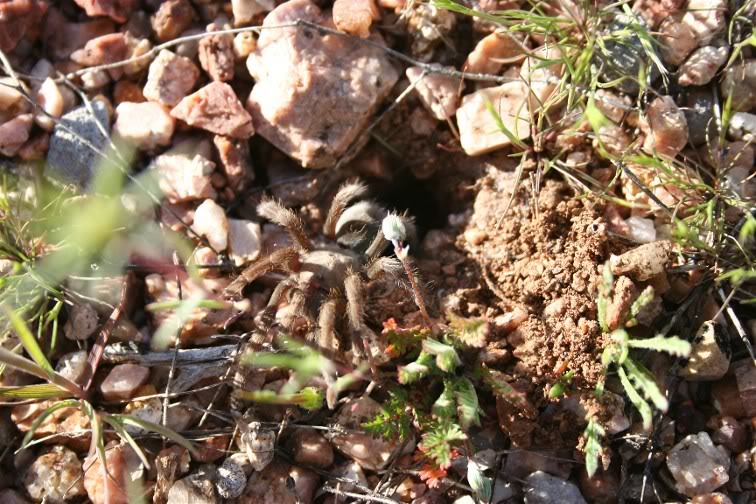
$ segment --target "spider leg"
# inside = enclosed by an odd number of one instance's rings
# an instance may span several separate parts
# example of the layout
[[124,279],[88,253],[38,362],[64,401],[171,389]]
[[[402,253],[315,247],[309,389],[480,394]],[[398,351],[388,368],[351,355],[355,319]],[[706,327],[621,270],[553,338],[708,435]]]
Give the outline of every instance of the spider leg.
[[366,267],[366,272],[368,279],[372,280],[386,276],[390,278],[398,279],[403,274],[403,265],[399,260],[393,257],[380,257],[370,261]]
[[355,353],[360,347],[369,364],[372,372],[375,378],[379,376],[378,369],[373,357],[370,346],[368,334],[371,330],[364,325],[364,309],[365,297],[362,279],[358,273],[352,271],[347,276],[344,282],[347,301],[347,317],[352,334],[353,346]]
[[323,232],[326,237],[335,238],[336,232],[336,226],[339,219],[349,203],[353,200],[365,196],[367,192],[367,187],[364,183],[355,180],[346,183],[339,189],[332,202],[325,221]]
[[338,301],[335,297],[331,296],[321,305],[318,317],[318,326],[319,330],[318,341],[318,346],[323,350],[332,352],[338,350],[338,346],[335,335],[335,327],[337,315],[337,305]]
[[301,250],[310,250],[312,245],[305,233],[303,224],[301,220],[294,211],[284,206],[277,200],[266,198],[258,205],[257,210],[259,215],[266,218],[272,222],[285,228],[288,233]]
[[272,293],[266,306],[260,314],[259,317],[263,331],[267,331],[274,323],[277,310],[282,298],[286,291],[295,285],[293,281],[286,279],[277,284]]
[[225,288],[225,295],[230,298],[240,298],[243,290],[248,284],[265,274],[276,270],[280,270],[288,272],[298,270],[299,266],[299,251],[291,246],[276,250],[269,255],[261,258],[251,264],[232,282]]

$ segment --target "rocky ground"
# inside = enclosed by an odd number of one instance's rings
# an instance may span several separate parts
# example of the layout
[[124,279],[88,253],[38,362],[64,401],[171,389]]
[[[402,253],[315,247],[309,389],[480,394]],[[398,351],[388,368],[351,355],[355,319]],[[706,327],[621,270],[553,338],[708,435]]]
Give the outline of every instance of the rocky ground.
[[0,205],[0,503],[273,503],[408,502],[419,504],[638,502],[749,503],[756,498],[755,234],[756,6],[752,0],[636,0],[623,3],[571,0],[231,0],[0,0],[0,161],[3,171]]

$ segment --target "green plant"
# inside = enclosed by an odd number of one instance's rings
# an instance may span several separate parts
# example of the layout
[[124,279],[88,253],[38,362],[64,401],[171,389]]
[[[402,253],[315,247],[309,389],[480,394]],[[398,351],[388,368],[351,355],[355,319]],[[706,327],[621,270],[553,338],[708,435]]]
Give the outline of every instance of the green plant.
[[[602,354],[602,363],[607,370],[612,369],[616,371],[628,397],[641,415],[645,429],[650,429],[652,420],[652,409],[647,401],[651,401],[658,410],[667,411],[668,401],[664,394],[660,391],[652,374],[641,362],[630,355],[631,351],[639,349],[663,352],[680,357],[688,357],[692,344],[675,336],[666,336],[659,334],[651,338],[641,339],[631,337],[627,330],[621,327],[611,332],[611,343],[607,345]],[[612,290],[613,278],[608,262],[604,268],[603,278],[597,302],[598,307],[599,325],[606,331],[608,327],[606,316],[606,310]],[[625,323],[633,320],[644,304],[653,299],[653,290],[650,297],[645,289],[631,309]]]

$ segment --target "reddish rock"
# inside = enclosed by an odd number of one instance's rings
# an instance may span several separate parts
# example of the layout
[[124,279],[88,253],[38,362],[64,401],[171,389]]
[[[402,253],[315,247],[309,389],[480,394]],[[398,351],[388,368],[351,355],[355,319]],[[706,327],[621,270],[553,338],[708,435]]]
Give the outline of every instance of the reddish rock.
[[662,157],[673,158],[686,146],[688,138],[688,128],[685,116],[675,103],[671,96],[658,96],[646,109],[647,127],[641,122],[641,127],[647,134],[643,146],[643,150],[649,153],[655,152]]
[[330,444],[321,434],[314,430],[305,428],[296,430],[290,441],[293,448],[293,455],[295,463],[307,466],[313,466],[322,468],[326,468],[332,465],[334,460],[334,454],[333,449]]
[[190,125],[221,135],[242,139],[248,138],[254,134],[254,130],[250,114],[245,110],[231,87],[227,84],[219,82],[212,82],[198,91],[184,98],[171,112],[172,116],[185,122]]
[[109,19],[97,19],[76,23],[69,22],[58,9],[52,8],[45,19],[45,24],[43,32],[45,43],[53,57],[58,60],[63,60],[67,58],[77,49],[84,47],[87,42],[98,37],[114,32],[116,25]]
[[[320,480],[319,476],[311,471],[274,461],[260,472],[253,473],[244,492],[237,502],[241,504],[259,504],[263,503],[294,504],[301,502],[312,502],[312,497]],[[289,481],[293,481],[293,490],[289,486]]]
[[175,203],[210,198],[214,198],[216,193],[211,184],[211,176],[215,167],[214,163],[200,154],[193,155],[181,152],[177,149],[173,149],[155,158],[152,168],[156,171],[160,188],[171,203]]
[[115,85],[113,93],[114,103],[116,107],[123,102],[140,103],[145,101],[145,96],[144,96],[141,88],[135,83],[128,80],[123,79],[118,81]]
[[101,36],[88,41],[83,49],[77,50],[71,54],[71,59],[75,62],[83,66],[94,66],[112,63],[124,60],[127,54],[127,46],[125,37],[123,33],[113,33]]
[[156,101],[169,106],[175,106],[193,89],[199,77],[199,70],[189,58],[178,56],[167,50],[162,50],[151,64],[149,68],[148,80],[144,88],[144,95],[148,100]]
[[[134,482],[142,477],[143,472],[139,457],[129,445],[112,442],[105,447],[105,461],[107,472],[103,468],[97,453],[88,456],[84,464],[85,469],[84,484],[88,496],[93,504],[128,504],[129,500],[126,493],[129,483]],[[109,498],[105,498],[106,490]]]
[[362,38],[367,38],[370,34],[370,27],[373,20],[379,18],[380,13],[372,0],[335,0],[332,11],[333,18],[333,22],[340,31],[358,36]]
[[510,34],[503,32],[495,32],[488,35],[478,42],[473,51],[469,54],[464,66],[466,72],[474,73],[497,74],[502,68],[505,61],[510,62],[519,61],[519,57],[524,55],[526,48],[522,43],[513,38]]
[[22,114],[0,125],[0,153],[6,156],[14,156],[28,139],[33,123],[33,114]]
[[199,42],[198,49],[199,58],[201,66],[208,74],[213,81],[225,82],[230,81],[234,78],[234,66],[235,62],[234,47],[234,39],[232,34],[219,34],[202,38]]
[[[45,439],[45,443],[52,444],[61,444],[69,446],[76,450],[89,448],[91,437],[91,428],[89,419],[79,407],[65,407],[57,410],[47,417],[36,428],[33,435],[34,439]],[[12,409],[11,418],[21,432],[26,433],[30,431],[32,425],[44,411],[56,404],[55,400],[49,400],[31,404],[16,406]]]
[[152,25],[159,41],[163,42],[177,38],[183,32],[191,25],[196,15],[191,3],[187,0],[170,0],[159,3],[161,4],[152,21]]
[[12,51],[27,32],[35,28],[42,18],[47,9],[47,5],[43,2],[36,0],[2,0],[0,3],[0,50],[7,52]]
[[143,366],[132,364],[122,364],[114,367],[105,379],[100,386],[100,391],[104,399],[109,401],[129,399],[133,397],[137,390],[146,383],[149,378],[149,369]]
[[[428,74],[415,84],[415,91],[419,94],[422,101],[426,108],[432,112],[436,119],[443,121],[453,118],[459,103],[459,94],[461,90],[460,80],[456,78],[440,74]],[[417,81],[422,74],[422,70],[417,67],[409,67],[406,71],[407,78],[412,82]]]
[[140,0],[74,0],[78,5],[84,9],[89,17],[106,16],[119,23],[125,23],[132,12],[137,6]]
[[[364,131],[373,113],[384,98],[388,95],[399,76],[383,51],[349,38],[336,35],[320,35],[310,29],[288,28],[262,31],[255,51],[251,53],[247,61],[247,66],[256,83],[249,97],[247,107],[260,134],[275,146],[307,168],[324,168],[333,166]],[[299,19],[327,25],[328,19],[315,4],[308,0],[292,0],[279,6],[264,19],[263,26],[274,26],[293,22]],[[372,35],[372,42],[382,44],[382,39],[377,35]]]
[[750,360],[746,359],[732,363],[732,369],[737,383],[737,387],[746,417],[756,417],[756,368]]
[[232,190],[238,193],[242,191],[253,178],[253,174],[250,157],[249,145],[246,140],[234,139],[226,136],[216,135],[213,140],[221,162],[221,167]]

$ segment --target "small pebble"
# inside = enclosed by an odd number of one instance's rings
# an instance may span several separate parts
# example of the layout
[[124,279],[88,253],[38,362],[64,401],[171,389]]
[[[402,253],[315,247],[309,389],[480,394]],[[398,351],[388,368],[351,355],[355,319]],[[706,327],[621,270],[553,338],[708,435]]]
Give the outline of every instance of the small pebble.
[[227,247],[228,243],[229,225],[225,212],[214,200],[206,199],[195,211],[193,228],[198,234],[207,238],[208,242],[213,249],[219,252],[224,251]]
[[134,364],[121,364],[114,367],[107,376],[100,386],[100,390],[105,400],[110,401],[129,399],[135,396],[137,390],[147,382],[149,378],[149,369],[143,366]]

